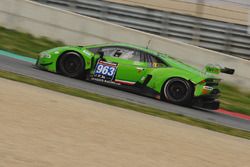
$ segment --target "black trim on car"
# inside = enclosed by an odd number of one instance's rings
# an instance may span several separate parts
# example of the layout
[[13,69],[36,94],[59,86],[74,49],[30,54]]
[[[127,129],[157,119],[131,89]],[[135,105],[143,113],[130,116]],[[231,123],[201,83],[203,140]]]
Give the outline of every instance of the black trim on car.
[[147,76],[143,83],[143,86],[146,86],[152,78],[152,75],[147,75]]
[[49,62],[51,63],[40,63],[39,65],[43,66],[47,66],[53,64],[53,62]]

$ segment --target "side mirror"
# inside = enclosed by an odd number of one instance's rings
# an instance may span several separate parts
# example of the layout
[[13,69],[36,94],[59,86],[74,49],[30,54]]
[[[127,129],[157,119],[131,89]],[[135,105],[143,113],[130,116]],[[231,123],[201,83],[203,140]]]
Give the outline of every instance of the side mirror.
[[102,60],[104,56],[104,52],[101,50],[97,52],[100,56],[100,57]]

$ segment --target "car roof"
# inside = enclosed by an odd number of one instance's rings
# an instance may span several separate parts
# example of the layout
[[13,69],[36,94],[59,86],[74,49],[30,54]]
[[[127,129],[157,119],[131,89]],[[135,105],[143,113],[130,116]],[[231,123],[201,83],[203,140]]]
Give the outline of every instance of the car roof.
[[156,56],[158,56],[160,53],[154,50],[150,49],[149,48],[136,45],[132,44],[124,43],[104,43],[106,44],[102,44],[92,45],[86,46],[86,48],[104,47],[122,47],[131,48],[146,52],[152,54]]

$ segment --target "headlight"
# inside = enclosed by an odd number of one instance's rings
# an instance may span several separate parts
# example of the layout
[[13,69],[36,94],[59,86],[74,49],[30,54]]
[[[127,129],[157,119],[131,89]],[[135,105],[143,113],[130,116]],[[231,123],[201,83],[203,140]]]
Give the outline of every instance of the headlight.
[[51,55],[50,54],[46,52],[42,52],[41,54],[40,52],[40,58],[51,58]]

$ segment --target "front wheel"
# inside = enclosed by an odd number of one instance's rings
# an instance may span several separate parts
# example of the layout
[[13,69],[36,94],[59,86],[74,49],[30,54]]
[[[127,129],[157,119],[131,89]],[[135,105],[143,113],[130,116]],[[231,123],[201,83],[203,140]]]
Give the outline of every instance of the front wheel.
[[187,81],[183,79],[179,78],[173,78],[169,80],[165,83],[163,90],[163,95],[165,100],[175,104],[189,106],[191,105],[193,96],[193,88],[190,82]]
[[59,60],[58,65],[61,73],[66,76],[73,78],[80,78],[84,76],[84,67],[85,69],[84,61],[82,57],[82,56],[75,52],[68,52],[64,54],[59,58]]

